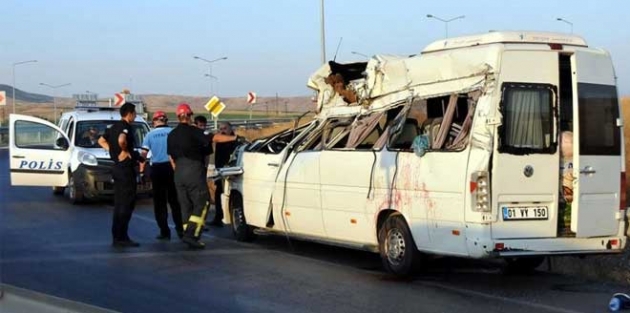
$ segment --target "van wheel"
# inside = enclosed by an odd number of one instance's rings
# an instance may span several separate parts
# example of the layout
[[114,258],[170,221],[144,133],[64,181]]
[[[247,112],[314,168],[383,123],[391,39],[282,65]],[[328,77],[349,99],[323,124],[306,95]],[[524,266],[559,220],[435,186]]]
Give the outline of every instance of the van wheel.
[[505,268],[505,273],[510,274],[529,274],[533,272],[538,267],[543,263],[545,257],[524,257],[520,258],[506,258],[505,260],[507,264]]
[[230,206],[230,213],[232,230],[235,237],[237,241],[245,242],[249,242],[253,241],[256,237],[253,231],[253,227],[247,224],[244,213],[243,205],[240,196],[235,196],[233,201],[231,201]]
[[383,265],[386,271],[400,277],[411,275],[419,264],[421,257],[420,253],[417,249],[411,233],[403,216],[399,213],[394,213],[387,218],[379,230],[378,236],[379,242],[379,250]]
[[70,174],[68,185],[65,189],[66,189],[66,194],[68,198],[72,204],[79,204],[83,202],[84,198],[82,191],[76,186],[76,183],[72,174]]
[[56,195],[63,195],[65,190],[65,187],[52,187],[53,194]]

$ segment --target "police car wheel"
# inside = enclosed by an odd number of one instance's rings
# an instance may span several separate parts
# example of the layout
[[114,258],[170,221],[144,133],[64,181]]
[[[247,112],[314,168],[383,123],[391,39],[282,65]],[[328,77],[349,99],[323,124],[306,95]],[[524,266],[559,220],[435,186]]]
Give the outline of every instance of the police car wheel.
[[77,187],[74,179],[73,175],[70,175],[67,188],[64,189],[66,189],[66,193],[68,198],[72,204],[80,204],[84,199],[82,191]]
[[506,266],[503,273],[510,274],[529,274],[535,271],[536,268],[540,266],[543,262],[545,258],[543,257],[525,257],[521,258],[505,258]]
[[380,228],[378,233],[379,245],[379,250],[384,269],[388,272],[399,277],[411,276],[419,264],[421,257],[420,253],[417,249],[411,233],[403,216],[399,213],[392,213],[387,219]]
[[237,241],[246,242],[250,242],[254,240],[256,236],[253,231],[253,227],[249,226],[246,221],[243,208],[242,201],[239,195],[234,195],[230,202],[230,213],[232,229],[234,236]]

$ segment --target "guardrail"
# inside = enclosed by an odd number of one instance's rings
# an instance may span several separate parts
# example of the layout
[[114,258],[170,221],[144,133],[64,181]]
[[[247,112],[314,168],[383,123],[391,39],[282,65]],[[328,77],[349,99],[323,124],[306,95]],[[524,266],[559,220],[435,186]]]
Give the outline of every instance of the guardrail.
[[[265,126],[270,124],[290,122],[295,121],[295,117],[291,118],[290,116],[285,118],[280,118],[258,119],[254,119],[250,120],[244,119],[227,119],[219,120],[219,124],[222,122],[229,122],[233,127],[256,128]],[[207,130],[215,130],[213,121],[209,120],[207,124]],[[169,121],[168,125],[173,127],[179,124],[175,121]]]

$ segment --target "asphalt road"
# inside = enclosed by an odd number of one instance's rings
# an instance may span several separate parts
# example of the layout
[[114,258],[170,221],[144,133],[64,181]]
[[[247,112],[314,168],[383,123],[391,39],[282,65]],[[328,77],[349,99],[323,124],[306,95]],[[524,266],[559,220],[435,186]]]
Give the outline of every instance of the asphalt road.
[[120,251],[111,247],[110,228],[112,205],[106,202],[72,206],[63,197],[53,196],[50,188],[10,187],[7,150],[0,150],[0,241],[0,277],[3,283],[122,312],[458,312],[605,312],[611,293],[623,290],[618,286],[586,281],[578,278],[557,275],[542,271],[526,276],[505,276],[497,264],[445,258],[432,261],[425,272],[411,279],[395,280],[383,272],[377,255],[369,253],[286,239],[278,236],[263,236],[252,244],[238,243],[232,239],[229,227],[213,228],[203,236],[208,248],[203,251],[190,251],[178,240],[162,243],[153,239],[157,233],[150,199],[141,200],[130,224],[130,236],[143,245],[139,248]]

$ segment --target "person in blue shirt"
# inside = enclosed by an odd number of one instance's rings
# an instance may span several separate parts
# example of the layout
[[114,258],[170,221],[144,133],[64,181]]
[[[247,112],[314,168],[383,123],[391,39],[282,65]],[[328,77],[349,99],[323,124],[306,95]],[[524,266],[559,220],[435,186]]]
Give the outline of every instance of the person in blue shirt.
[[174,179],[174,171],[170,163],[169,157],[167,153],[167,138],[172,129],[167,124],[168,120],[164,111],[156,111],[152,118],[154,129],[147,134],[144,139],[142,145],[143,156],[146,156],[150,150],[152,156],[150,157],[151,168],[150,175],[153,186],[153,197],[155,218],[161,233],[155,239],[162,240],[170,240],[171,234],[168,224],[168,216],[167,201],[170,206],[173,219],[176,231],[180,239],[183,237],[183,226],[181,209],[178,199]]

